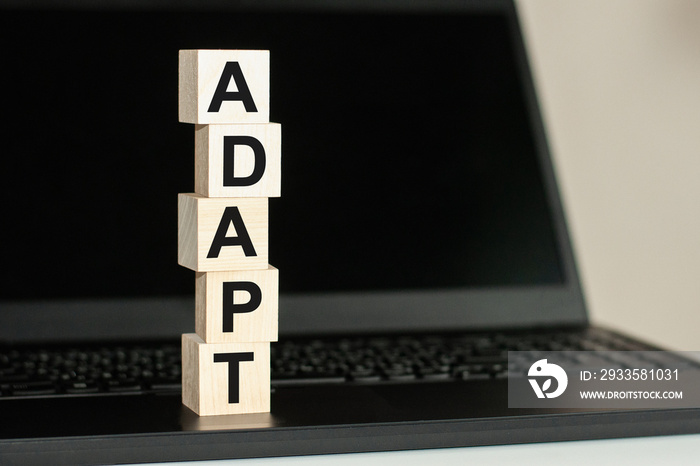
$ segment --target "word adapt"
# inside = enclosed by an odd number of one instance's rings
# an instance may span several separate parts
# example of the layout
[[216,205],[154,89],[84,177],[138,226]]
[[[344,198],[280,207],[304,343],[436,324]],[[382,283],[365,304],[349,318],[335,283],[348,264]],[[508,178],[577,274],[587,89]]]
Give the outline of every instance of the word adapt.
[[279,271],[268,264],[268,198],[281,195],[281,125],[269,122],[269,50],[181,50],[179,54],[179,121],[195,125],[195,192],[178,194],[178,263],[196,272],[195,307],[195,334],[182,334],[183,404],[201,416],[266,412],[270,411],[270,342],[278,340]]

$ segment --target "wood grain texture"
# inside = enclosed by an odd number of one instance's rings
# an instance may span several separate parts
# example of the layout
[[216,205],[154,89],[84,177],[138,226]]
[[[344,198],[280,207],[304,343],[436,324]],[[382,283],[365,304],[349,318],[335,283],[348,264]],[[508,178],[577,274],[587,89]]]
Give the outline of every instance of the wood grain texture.
[[[182,334],[182,403],[200,416],[270,412],[270,346],[269,342],[243,343],[222,343],[208,344],[195,334]],[[253,361],[242,361],[238,363],[238,402],[233,403],[229,401],[230,383],[237,383],[230,379],[229,362],[214,362],[215,355],[240,354],[252,353]]]
[[[265,124],[205,125],[197,125],[195,133],[195,193],[209,197],[280,197],[281,189],[281,125],[276,123]],[[259,180],[253,176],[256,170],[263,166],[256,158],[254,149],[244,143],[231,144],[232,138],[252,138],[260,143],[264,153],[264,170]],[[241,186],[226,186],[225,172],[230,178],[233,174],[238,180],[249,177],[251,182],[255,180],[253,184]],[[225,143],[233,153],[234,164],[227,166],[225,162]]]
[[232,430],[251,429],[270,428],[276,426],[276,421],[273,415],[269,412],[240,414],[229,416],[199,416],[195,413],[188,410],[183,410],[180,419],[184,431],[215,431]]
[[[240,270],[266,270],[268,266],[268,198],[209,198],[190,193],[179,193],[178,198],[178,263],[197,272]],[[217,257],[207,257],[221,223],[228,224],[227,237],[240,237],[247,233],[256,255],[248,255],[242,246],[234,245],[221,247]],[[224,215],[228,207],[233,208],[239,213],[246,232],[237,231],[233,223],[225,221]]]
[[[270,55],[268,50],[180,50],[179,55],[179,121],[187,123],[206,124],[269,123],[269,93]],[[248,111],[241,101],[225,101],[218,110],[213,112],[208,111],[213,98],[228,62],[235,62],[239,64],[241,71],[256,107],[256,111]],[[227,88],[231,92],[238,91],[235,80],[231,80]]]
[[[278,305],[279,271],[270,265],[267,270],[211,272],[201,272],[196,275],[196,319],[195,332],[207,343],[242,342],[269,342],[278,340]],[[244,289],[251,284],[260,290],[260,302],[255,308],[250,304],[256,304],[254,294]],[[227,331],[223,330],[226,318],[232,319],[233,326]],[[242,310],[246,312],[231,312]],[[230,284],[225,288],[224,283]]]

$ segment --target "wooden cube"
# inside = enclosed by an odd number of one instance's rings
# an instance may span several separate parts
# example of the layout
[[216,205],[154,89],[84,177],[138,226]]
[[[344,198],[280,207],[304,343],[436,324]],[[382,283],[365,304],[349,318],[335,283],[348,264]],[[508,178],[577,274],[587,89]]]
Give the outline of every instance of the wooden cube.
[[269,342],[243,343],[222,343],[208,344],[195,334],[182,334],[182,402],[199,416],[270,412],[270,346]]
[[180,50],[179,55],[179,121],[187,123],[208,124],[269,123],[269,50]]
[[196,273],[196,333],[207,343],[242,342],[263,342],[277,341],[278,333],[278,292],[279,274],[276,268],[271,266],[266,270],[210,272]]
[[184,431],[213,431],[236,430],[247,430],[274,427],[280,423],[270,412],[260,413],[253,413],[222,416],[199,416],[191,410],[182,410],[179,417],[179,421]]
[[208,197],[279,197],[281,189],[281,125],[274,123],[262,124],[220,125],[197,125],[195,135],[195,192]]
[[213,271],[268,269],[268,198],[208,198],[196,194],[182,193],[178,195],[178,263],[198,272]]

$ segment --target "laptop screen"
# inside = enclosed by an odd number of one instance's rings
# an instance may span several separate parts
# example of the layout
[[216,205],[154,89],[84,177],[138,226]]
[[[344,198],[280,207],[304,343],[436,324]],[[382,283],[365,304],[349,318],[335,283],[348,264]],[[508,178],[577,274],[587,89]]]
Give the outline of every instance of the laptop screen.
[[546,174],[536,140],[537,120],[533,116],[512,17],[501,11],[316,11],[311,9],[238,11],[234,9],[216,12],[139,12],[105,11],[15,12],[0,17],[0,35],[20,42],[3,53],[6,124],[2,128],[5,156],[0,159],[5,199],[0,234],[4,263],[13,273],[0,283],[3,300],[142,297],[194,294],[194,273],[177,265],[177,193],[193,191],[194,126],[177,122],[177,50],[194,48],[269,49],[271,54],[271,121],[282,124],[282,198],[270,200],[269,262],[279,269],[282,299],[308,296],[449,291],[464,293],[481,290],[565,287],[571,281]]

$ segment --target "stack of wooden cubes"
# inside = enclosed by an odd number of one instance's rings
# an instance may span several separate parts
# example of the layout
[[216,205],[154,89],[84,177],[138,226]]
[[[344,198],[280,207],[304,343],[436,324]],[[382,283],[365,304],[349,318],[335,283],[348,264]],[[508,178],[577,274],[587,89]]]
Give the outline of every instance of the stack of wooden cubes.
[[278,340],[278,270],[268,264],[268,198],[281,196],[281,125],[269,122],[269,51],[251,50],[181,50],[179,57],[179,120],[195,124],[195,193],[178,194],[178,263],[196,272],[196,333],[182,335],[183,403],[199,415],[216,415],[270,411],[270,342]]

